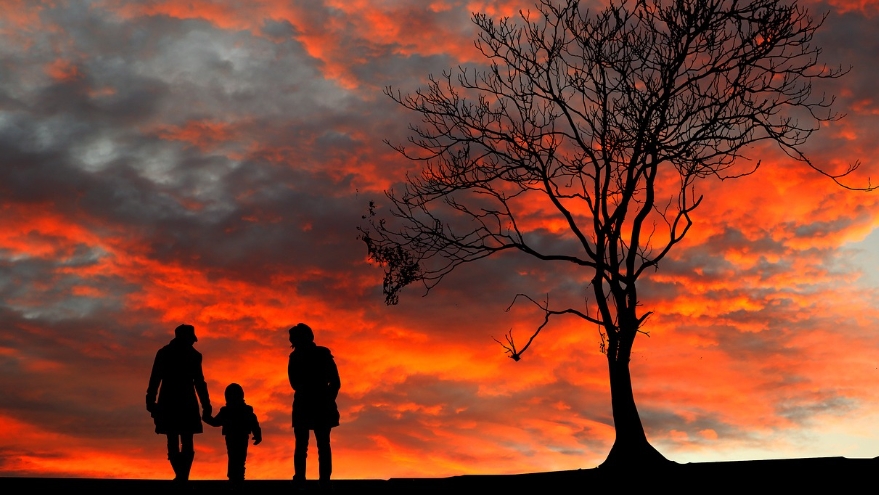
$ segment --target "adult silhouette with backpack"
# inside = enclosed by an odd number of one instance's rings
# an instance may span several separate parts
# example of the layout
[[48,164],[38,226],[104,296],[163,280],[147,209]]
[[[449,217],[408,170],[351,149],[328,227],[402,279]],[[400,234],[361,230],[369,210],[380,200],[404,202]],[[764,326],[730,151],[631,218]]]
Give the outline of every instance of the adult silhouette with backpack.
[[182,324],[175,329],[175,338],[157,352],[153,366],[146,395],[146,407],[154,419],[156,433],[167,435],[168,458],[175,473],[174,480],[184,484],[188,480],[194,456],[193,435],[203,432],[201,416],[198,409],[200,400],[205,415],[210,416],[212,409],[207,388],[202,369],[202,355],[192,347],[197,340],[193,325]]
[[289,356],[288,371],[289,382],[294,391],[292,418],[295,440],[293,483],[301,486],[305,482],[306,462],[310,431],[314,431],[318,451],[319,477],[322,486],[329,486],[332,469],[332,457],[330,445],[330,434],[331,428],[338,426],[340,418],[336,400],[341,385],[337,367],[329,348],[314,345],[314,331],[307,325],[300,323],[289,329],[289,339],[293,350]]

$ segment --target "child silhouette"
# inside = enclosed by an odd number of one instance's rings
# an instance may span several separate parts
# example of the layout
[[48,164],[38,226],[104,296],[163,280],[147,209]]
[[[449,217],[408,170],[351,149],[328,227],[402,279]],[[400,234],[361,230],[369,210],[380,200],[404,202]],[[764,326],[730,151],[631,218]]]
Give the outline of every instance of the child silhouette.
[[225,437],[228,460],[227,477],[233,484],[239,484],[244,481],[244,477],[249,435],[253,433],[254,445],[260,444],[262,439],[260,426],[251,406],[245,404],[243,387],[236,383],[231,383],[225,390],[226,405],[220,409],[216,416],[212,417],[206,412],[203,417],[204,422],[215,427],[222,427],[222,433]]

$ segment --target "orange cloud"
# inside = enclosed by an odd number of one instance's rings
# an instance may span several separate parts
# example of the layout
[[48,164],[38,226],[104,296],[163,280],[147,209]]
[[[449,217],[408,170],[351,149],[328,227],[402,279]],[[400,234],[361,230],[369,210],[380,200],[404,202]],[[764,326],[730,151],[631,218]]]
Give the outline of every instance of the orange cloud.
[[78,79],[82,77],[77,66],[69,60],[58,59],[47,65],[45,69],[46,73],[51,77],[59,81],[70,81]]
[[181,126],[165,126],[158,128],[155,132],[160,138],[169,140],[182,141],[198,148],[204,152],[208,152],[239,138],[238,129],[243,123],[232,124],[225,122],[197,121],[190,121]]
[[862,14],[871,18],[875,17],[879,11],[879,3],[875,0],[831,0],[829,3],[838,9],[839,13],[857,12]]

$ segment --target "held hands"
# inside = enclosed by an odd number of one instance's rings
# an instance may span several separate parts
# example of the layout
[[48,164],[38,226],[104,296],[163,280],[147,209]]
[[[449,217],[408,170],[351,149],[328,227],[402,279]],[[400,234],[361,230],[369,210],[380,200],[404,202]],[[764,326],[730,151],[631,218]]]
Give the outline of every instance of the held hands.
[[207,422],[212,419],[212,406],[209,404],[203,406],[203,410],[202,419],[206,422]]

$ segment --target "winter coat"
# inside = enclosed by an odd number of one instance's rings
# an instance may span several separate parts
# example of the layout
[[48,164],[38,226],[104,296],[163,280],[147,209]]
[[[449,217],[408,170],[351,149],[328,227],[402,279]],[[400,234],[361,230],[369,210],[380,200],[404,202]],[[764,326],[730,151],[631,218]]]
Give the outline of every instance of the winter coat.
[[338,427],[340,417],[336,400],[341,385],[338,370],[330,350],[325,347],[317,346],[313,343],[299,344],[289,356],[288,375],[291,386],[295,391],[293,400],[292,423],[294,428],[320,429]]
[[253,407],[242,402],[237,404],[228,404],[220,409],[215,417],[204,417],[205,422],[214,427],[222,427],[221,434],[228,437],[241,436],[246,437],[253,432],[254,439],[261,439],[261,429],[256,416],[253,411]]
[[150,377],[146,400],[148,405],[156,403],[151,412],[156,426],[155,432],[159,434],[202,433],[203,428],[199,411],[199,399],[203,408],[210,409],[210,400],[202,369],[202,355],[187,342],[175,339],[157,352]]

